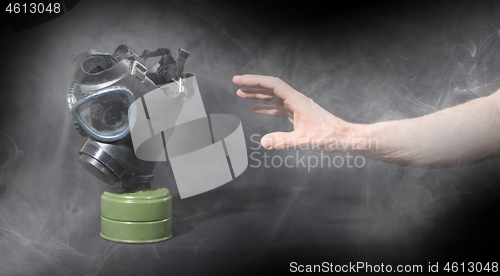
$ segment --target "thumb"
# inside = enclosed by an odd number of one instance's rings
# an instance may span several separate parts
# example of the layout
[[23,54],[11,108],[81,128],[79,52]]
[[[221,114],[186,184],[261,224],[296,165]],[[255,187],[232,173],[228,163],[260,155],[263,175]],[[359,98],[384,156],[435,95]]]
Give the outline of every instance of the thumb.
[[261,144],[264,148],[269,149],[286,149],[290,147],[294,147],[299,144],[298,143],[297,139],[295,132],[273,132],[275,133],[270,133],[261,138]]

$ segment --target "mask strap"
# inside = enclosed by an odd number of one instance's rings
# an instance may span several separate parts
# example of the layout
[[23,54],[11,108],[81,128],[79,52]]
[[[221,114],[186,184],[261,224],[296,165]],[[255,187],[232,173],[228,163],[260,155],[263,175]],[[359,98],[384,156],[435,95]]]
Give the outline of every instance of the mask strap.
[[171,51],[169,49],[163,48],[158,48],[158,49],[152,52],[148,50],[144,50],[140,57],[146,60],[147,58],[160,56],[167,55],[171,55]]
[[181,48],[180,47],[178,51],[177,66],[177,74],[178,78],[182,78],[183,77],[184,65],[189,55],[189,52]]
[[136,51],[132,48],[126,45],[120,45],[115,51],[113,55],[112,56],[119,61],[121,61],[123,59],[129,59],[133,61],[137,60],[138,62],[143,63],[146,61],[142,59],[136,54]]
[[[176,62],[177,70],[177,78],[179,78],[183,77],[184,65],[189,55],[189,52],[181,48],[179,48],[178,53],[178,57]],[[148,50],[144,50],[140,57],[146,60],[147,58],[161,56],[170,56],[172,52],[168,49],[164,48],[160,48],[152,52]]]

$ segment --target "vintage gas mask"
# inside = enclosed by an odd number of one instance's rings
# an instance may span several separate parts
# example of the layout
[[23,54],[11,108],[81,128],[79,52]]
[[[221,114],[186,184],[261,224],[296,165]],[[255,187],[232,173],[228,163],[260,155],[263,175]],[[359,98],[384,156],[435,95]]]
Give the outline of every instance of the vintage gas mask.
[[[157,162],[169,161],[180,198],[190,197],[218,187],[234,179],[244,172],[248,164],[244,133],[240,121],[236,116],[228,114],[207,114],[194,75],[182,73],[189,52],[179,49],[178,56],[175,60],[168,49],[159,49],[152,52],[145,50],[139,57],[131,47],[122,45],[112,54],[104,51],[94,50],[81,54],[74,60],[73,67],[74,80],[67,93],[69,108],[75,127],[80,134],[88,138],[80,153],[79,161],[81,165],[99,179],[109,184],[122,181],[122,186],[108,187],[101,196],[101,236],[107,240],[129,243],[145,243],[162,241],[172,237],[172,197],[166,187],[152,186],[154,168]],[[148,71],[144,64],[148,57],[161,57],[160,61]]]
[[[80,134],[88,138],[80,153],[79,162],[87,170],[101,180],[109,184],[122,181],[123,189],[130,192],[150,189],[153,178],[153,172],[156,162],[142,160],[136,157],[131,139],[129,121],[134,119],[134,112],[129,113],[129,107],[133,102],[161,85],[174,82],[178,83],[179,79],[184,77],[183,71],[184,65],[189,53],[179,48],[177,61],[172,57],[170,50],[162,48],[153,52],[145,50],[139,57],[133,49],[125,45],[120,45],[113,54],[99,50],[92,50],[76,57],[73,63],[74,82],[70,85],[67,95],[69,108],[75,127]],[[161,60],[148,71],[144,64],[147,58],[161,56]],[[168,96],[172,98],[179,98],[180,106],[187,95],[173,91]]]

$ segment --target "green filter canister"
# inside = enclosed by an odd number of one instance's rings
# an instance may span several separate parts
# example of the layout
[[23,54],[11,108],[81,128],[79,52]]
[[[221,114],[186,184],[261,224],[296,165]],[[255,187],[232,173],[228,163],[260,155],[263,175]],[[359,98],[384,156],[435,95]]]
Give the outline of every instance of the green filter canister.
[[108,188],[101,196],[101,237],[108,240],[124,243],[151,243],[163,241],[172,237],[172,198],[167,188],[152,186],[150,190],[145,191],[129,192],[124,192],[121,186]]

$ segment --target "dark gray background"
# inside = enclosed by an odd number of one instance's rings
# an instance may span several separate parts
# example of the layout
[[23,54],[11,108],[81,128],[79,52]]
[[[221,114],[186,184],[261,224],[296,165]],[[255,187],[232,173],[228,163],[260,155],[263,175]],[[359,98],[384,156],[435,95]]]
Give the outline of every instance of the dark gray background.
[[[293,129],[287,121],[250,113],[250,106],[257,101],[245,101],[235,95],[237,87],[231,80],[234,74],[251,73],[278,76],[340,118],[357,123],[367,123],[420,116],[482,96],[488,95],[500,88],[500,6],[494,1],[466,1],[394,3],[380,2],[368,4],[360,1],[319,3],[310,1],[277,3],[246,1],[79,2],[69,13],[47,23],[13,34],[6,18],[3,22],[3,40],[0,111],[0,131],[13,139],[24,155],[14,160],[15,147],[6,136],[0,135],[2,175],[0,181],[0,275],[148,275],[167,272],[177,275],[202,275],[264,271],[287,272],[292,261],[304,264],[319,264],[324,261],[340,264],[365,260],[372,264],[424,264],[449,261],[500,261],[498,216],[500,159],[475,165],[433,170],[409,168],[368,160],[363,168],[286,168],[249,168],[233,182],[201,195],[180,200],[168,162],[157,165],[155,185],[167,187],[173,195],[173,239],[158,244],[132,245],[109,242],[99,237],[100,195],[106,187],[77,163],[78,152],[86,140],[74,130],[66,104],[66,91],[72,80],[71,61],[79,54],[92,48],[106,47],[113,51],[119,44],[127,44],[140,52],[165,47],[175,51],[181,47],[191,52],[185,70],[196,75],[207,112],[236,114],[242,121],[249,154],[256,145],[250,139],[251,135]],[[260,154],[287,156],[295,151],[267,151],[259,149]],[[299,157],[319,154],[301,151]]]

